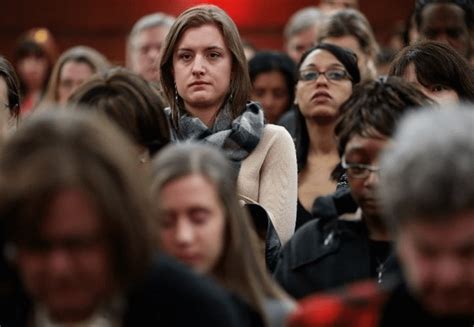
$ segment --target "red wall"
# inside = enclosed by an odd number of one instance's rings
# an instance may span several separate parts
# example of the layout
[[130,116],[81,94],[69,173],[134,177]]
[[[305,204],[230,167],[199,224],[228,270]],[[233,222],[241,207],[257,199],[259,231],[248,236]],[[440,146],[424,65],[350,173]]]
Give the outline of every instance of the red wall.
[[[6,0],[2,5],[3,16],[0,20],[0,52],[10,58],[17,37],[24,31],[32,27],[41,26],[48,27],[54,34],[62,51],[72,45],[85,44],[96,48],[118,64],[123,62],[126,35],[136,20],[143,15],[155,11],[164,11],[174,15],[193,5],[200,3],[213,3],[225,9],[237,24],[243,37],[253,42],[257,47],[279,49],[282,45],[282,31],[286,22],[293,12],[306,6],[317,4],[315,0],[214,0],[209,1],[187,0],[85,0],[77,1],[41,0]],[[386,41],[397,22],[404,19],[412,9],[414,0],[360,0],[360,9],[369,19],[380,41]]]

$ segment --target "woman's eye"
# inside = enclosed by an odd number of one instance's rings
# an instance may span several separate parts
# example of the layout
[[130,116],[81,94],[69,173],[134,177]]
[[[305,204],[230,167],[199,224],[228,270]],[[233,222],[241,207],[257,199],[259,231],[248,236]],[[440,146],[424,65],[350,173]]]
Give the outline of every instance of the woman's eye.
[[191,59],[191,54],[185,53],[179,54],[179,59],[181,59],[185,61],[187,61]]
[[447,88],[441,85],[437,85],[433,86],[430,88],[431,92],[440,92],[446,90]]
[[220,53],[214,52],[212,52],[209,54],[210,58],[215,59],[220,57],[221,56]]

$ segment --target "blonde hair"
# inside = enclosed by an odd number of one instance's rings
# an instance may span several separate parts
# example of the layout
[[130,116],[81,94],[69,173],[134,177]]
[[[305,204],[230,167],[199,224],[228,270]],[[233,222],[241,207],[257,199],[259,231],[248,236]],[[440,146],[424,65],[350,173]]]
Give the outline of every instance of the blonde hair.
[[251,227],[248,214],[240,204],[237,197],[236,173],[231,164],[218,150],[202,144],[188,142],[168,146],[154,159],[152,167],[153,172],[152,193],[154,198],[159,198],[161,191],[166,184],[178,178],[194,174],[203,176],[214,185],[226,215],[225,242],[222,255],[211,274],[226,288],[242,297],[266,320],[268,320],[264,307],[264,299],[290,299],[270,277],[264,265],[264,259],[257,245],[257,236]]
[[48,104],[57,102],[58,98],[58,90],[60,74],[63,67],[68,61],[85,63],[90,66],[90,67],[94,73],[102,73],[110,68],[110,64],[104,55],[92,48],[85,46],[77,46],[69,49],[62,53],[53,68],[46,92],[42,106],[44,106]]

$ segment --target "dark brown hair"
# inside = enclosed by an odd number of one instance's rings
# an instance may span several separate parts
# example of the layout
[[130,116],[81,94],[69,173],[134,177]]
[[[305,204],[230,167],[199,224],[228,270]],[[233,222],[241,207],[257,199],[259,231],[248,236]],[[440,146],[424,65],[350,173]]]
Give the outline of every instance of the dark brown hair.
[[154,154],[170,141],[170,132],[167,119],[163,111],[164,104],[157,91],[152,88],[143,78],[123,68],[115,68],[104,74],[95,76],[83,85],[71,95],[70,103],[85,105],[77,107],[81,109],[98,111],[104,113],[122,128],[136,143],[145,147],[149,150],[150,154]]
[[246,103],[250,97],[251,84],[248,72],[247,62],[238,30],[235,24],[225,11],[218,7],[213,5],[198,5],[183,12],[176,20],[167,35],[161,60],[160,66],[162,87],[167,100],[170,105],[173,123],[176,128],[180,110],[185,110],[181,99],[175,92],[175,83],[173,73],[173,55],[182,35],[187,29],[202,26],[208,24],[216,26],[220,31],[232,56],[232,74],[230,82],[229,96],[232,95],[232,101],[231,110],[234,118],[240,115],[245,108]]
[[7,87],[8,106],[11,116],[16,118],[19,114],[20,106],[20,83],[17,75],[13,67],[10,62],[0,55],[0,77],[4,79]]
[[467,60],[451,47],[442,43],[434,41],[425,41],[416,43],[401,50],[392,63],[388,74],[402,77],[410,64],[414,65],[418,81],[425,86],[441,85],[455,91],[461,99],[469,101],[474,101],[474,72]]

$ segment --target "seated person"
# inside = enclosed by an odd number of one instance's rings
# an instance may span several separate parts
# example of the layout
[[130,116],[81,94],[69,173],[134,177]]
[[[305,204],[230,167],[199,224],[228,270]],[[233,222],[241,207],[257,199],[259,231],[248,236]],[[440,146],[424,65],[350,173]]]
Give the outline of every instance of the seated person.
[[472,181],[474,177],[474,141],[472,134],[474,127],[474,108],[452,104],[442,106],[447,111],[420,111],[401,123],[393,144],[381,159],[381,183],[380,194],[385,220],[393,237],[404,276],[403,280],[381,288],[373,282],[359,282],[335,293],[316,295],[302,301],[299,310],[291,317],[289,325],[296,327],[341,326],[361,326],[365,327],[382,326],[472,326],[474,320],[474,187]]
[[391,241],[385,225],[380,218],[379,204],[376,197],[375,190],[379,183],[378,155],[389,143],[397,123],[401,116],[414,107],[420,106],[428,102],[428,98],[408,83],[398,78],[389,78],[366,82],[355,87],[351,97],[341,106],[341,117],[336,127],[336,134],[338,138],[338,150],[342,160],[342,168],[345,169],[353,198],[359,204],[358,219],[346,219],[342,216],[327,217],[311,221],[299,229],[282,251],[275,272],[276,279],[287,292],[296,298],[301,298],[314,292],[336,287],[358,280],[372,277],[382,282],[387,274],[397,270],[397,265],[391,253]]
[[56,108],[48,112],[32,115],[4,145],[0,154],[0,233],[2,262],[6,258],[16,273],[19,287],[0,297],[0,326],[144,326],[148,325],[181,326],[201,325],[205,326],[242,325],[227,294],[210,282],[198,277],[176,262],[154,255],[152,208],[142,170],[133,155],[133,146],[109,122],[94,115]]

